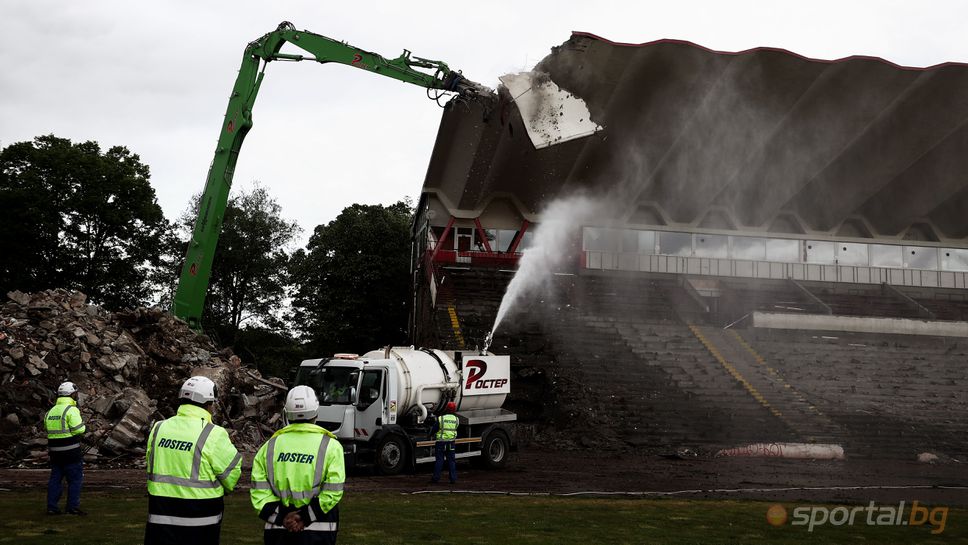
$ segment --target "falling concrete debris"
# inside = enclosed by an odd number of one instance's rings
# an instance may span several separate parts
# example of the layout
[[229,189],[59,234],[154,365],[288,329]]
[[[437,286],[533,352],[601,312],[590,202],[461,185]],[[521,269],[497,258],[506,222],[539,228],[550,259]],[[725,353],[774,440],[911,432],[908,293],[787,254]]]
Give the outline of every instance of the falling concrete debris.
[[939,457],[936,454],[928,452],[923,452],[917,455],[917,460],[922,463],[935,463],[939,461]]
[[548,74],[540,72],[523,72],[515,74],[508,74],[499,78],[516,104],[525,123],[527,132],[535,148],[540,149],[590,135],[600,131],[603,127],[591,120],[591,115],[585,102],[557,85]]
[[175,397],[182,382],[192,375],[206,375],[216,383],[220,397],[214,420],[227,428],[234,443],[243,451],[254,451],[280,424],[279,409],[286,386],[278,379],[264,379],[257,371],[243,367],[239,358],[228,349],[218,350],[208,337],[194,333],[186,324],[158,308],[138,309],[113,313],[87,303],[84,293],[53,290],[31,294],[14,291],[7,294],[10,301],[0,307],[0,465],[24,467],[47,462],[43,416],[57,398],[55,390],[60,383],[69,379],[79,387],[78,404],[88,429],[84,439],[87,461],[102,464],[116,462],[129,466],[140,463],[151,422],[174,415],[176,410]]

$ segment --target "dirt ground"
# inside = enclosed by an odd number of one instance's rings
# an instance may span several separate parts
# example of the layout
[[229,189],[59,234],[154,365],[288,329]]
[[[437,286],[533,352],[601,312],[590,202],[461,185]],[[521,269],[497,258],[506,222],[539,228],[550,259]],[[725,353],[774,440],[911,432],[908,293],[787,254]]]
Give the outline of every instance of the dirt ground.
[[[458,464],[459,483],[454,486],[429,483],[430,465],[420,465],[415,473],[392,476],[377,476],[368,468],[353,469],[347,479],[347,492],[396,491],[403,493],[445,492],[539,494],[575,494],[589,492],[622,496],[735,499],[739,500],[796,501],[843,503],[895,503],[900,500],[957,506],[968,506],[968,469],[961,463],[928,464],[916,462],[881,460],[812,461],[805,460],[718,458],[669,459],[660,457],[610,453],[552,451],[530,448],[514,455],[505,469],[494,471],[478,469],[466,463]],[[144,470],[113,469],[109,470],[88,469],[85,473],[85,488],[135,488],[144,486]],[[1,469],[0,488],[43,487],[49,473],[44,469]],[[248,472],[246,468],[240,488],[247,488]]]

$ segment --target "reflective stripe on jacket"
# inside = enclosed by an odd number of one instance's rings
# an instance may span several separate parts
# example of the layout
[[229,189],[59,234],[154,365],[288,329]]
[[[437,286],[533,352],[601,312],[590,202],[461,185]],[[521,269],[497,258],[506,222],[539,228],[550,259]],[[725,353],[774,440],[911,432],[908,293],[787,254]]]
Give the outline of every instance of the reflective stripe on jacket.
[[[251,499],[253,507],[261,513],[266,504],[279,501],[283,506],[297,509],[310,504],[314,497],[318,497],[318,503],[324,513],[328,513],[342,499],[345,476],[343,447],[332,433],[314,424],[295,422],[278,431],[259,449],[253,461]],[[268,522],[281,523],[281,520],[268,520]]]
[[439,418],[439,429],[436,435],[436,440],[441,441],[453,441],[457,436],[457,431],[459,423],[458,417],[453,414],[445,414]]
[[231,442],[225,429],[211,423],[211,415],[203,408],[188,404],[180,406],[175,416],[154,425],[149,436],[146,454],[147,486],[150,495],[187,499],[206,499],[220,497],[234,488],[241,474],[241,455]]
[[224,497],[204,499],[187,499],[148,495],[148,518],[145,527],[144,545],[218,545],[220,541],[221,522],[224,510]]

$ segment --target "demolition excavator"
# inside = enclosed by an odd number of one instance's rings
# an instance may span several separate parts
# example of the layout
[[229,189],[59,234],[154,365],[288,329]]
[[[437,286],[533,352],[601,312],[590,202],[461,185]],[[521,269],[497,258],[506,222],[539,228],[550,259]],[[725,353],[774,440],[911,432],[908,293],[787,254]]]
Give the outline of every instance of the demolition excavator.
[[[214,156],[200,200],[197,216],[173,303],[173,314],[186,321],[193,329],[200,330],[202,313],[213,261],[237,161],[244,138],[252,126],[252,110],[268,64],[273,61],[314,61],[320,63],[339,63],[425,88],[430,98],[437,100],[449,95],[455,99],[491,102],[496,95],[491,89],[468,80],[442,62],[414,56],[406,49],[399,57],[389,60],[377,54],[307,31],[298,31],[290,22],[283,22],[275,30],[248,44],[225,114]],[[281,53],[284,44],[292,44],[310,55]]]

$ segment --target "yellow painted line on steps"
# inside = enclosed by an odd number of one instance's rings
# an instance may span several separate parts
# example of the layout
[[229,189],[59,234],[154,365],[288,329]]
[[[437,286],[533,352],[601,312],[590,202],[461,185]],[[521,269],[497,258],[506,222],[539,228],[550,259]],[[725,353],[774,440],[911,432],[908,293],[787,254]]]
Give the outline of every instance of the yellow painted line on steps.
[[730,329],[729,332],[752,356],[756,362],[766,368],[767,372],[778,381],[796,397],[802,403],[806,404],[810,411],[822,416],[823,414],[817,407],[810,402],[795,388],[786,381],[776,370],[771,367],[752,345],[747,342],[737,331]]
[[450,317],[451,323],[454,333],[454,335],[460,349],[465,349],[465,342],[461,331],[456,309],[453,305],[448,305],[447,309]]
[[730,363],[725,359],[717,347],[701,332],[697,326],[688,323],[689,329],[693,334],[734,379],[738,381],[744,388],[754,399],[791,429],[795,429],[785,417],[782,412],[772,406],[756,388]]

